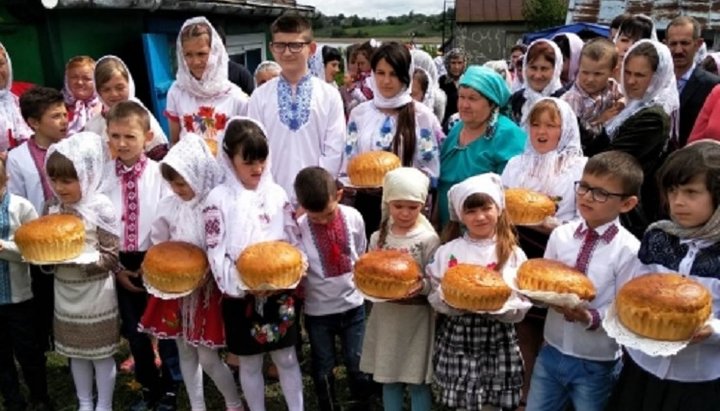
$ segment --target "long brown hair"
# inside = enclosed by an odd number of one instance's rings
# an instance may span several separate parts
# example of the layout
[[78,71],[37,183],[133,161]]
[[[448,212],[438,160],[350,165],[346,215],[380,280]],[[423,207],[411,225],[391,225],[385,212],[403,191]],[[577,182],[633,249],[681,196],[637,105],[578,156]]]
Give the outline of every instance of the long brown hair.
[[[516,234],[508,216],[507,212],[504,210],[499,213],[496,228],[496,252],[497,262],[496,271],[502,270],[512,254],[517,243],[517,239]],[[482,208],[491,204],[498,207],[490,196],[484,193],[475,193],[466,198],[463,204],[463,213],[476,208]],[[462,232],[462,227],[460,222],[451,221],[444,229],[441,236],[441,242],[444,244],[453,240],[461,236]]]
[[[392,142],[391,148],[394,153],[399,155],[402,143],[402,165],[406,167],[412,167],[416,146],[416,131],[414,101],[411,101],[400,108],[398,114],[396,132]],[[384,44],[373,53],[371,63],[372,70],[375,71],[381,59],[392,67],[397,77],[404,86],[410,87],[411,81],[411,75],[409,72],[412,59],[410,52],[402,44],[395,42],[390,42]]]

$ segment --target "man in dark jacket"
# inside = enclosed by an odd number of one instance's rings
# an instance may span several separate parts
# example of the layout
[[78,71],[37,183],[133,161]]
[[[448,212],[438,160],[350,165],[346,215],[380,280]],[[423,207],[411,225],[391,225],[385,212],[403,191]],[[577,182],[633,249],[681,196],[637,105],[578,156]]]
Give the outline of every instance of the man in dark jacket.
[[[246,67],[241,64],[234,62],[231,58],[228,61],[228,79],[233,83],[240,87],[248,96],[253,92],[255,87],[253,75]],[[221,25],[215,25],[215,28],[222,40],[223,43],[226,47],[226,35]]]
[[675,136],[673,148],[680,148],[685,145],[695,123],[697,117],[708,95],[714,86],[720,83],[720,78],[706,71],[699,65],[695,64],[695,56],[703,41],[701,34],[701,26],[695,18],[688,16],[680,16],[672,20],[667,27],[666,36],[666,43],[672,54],[680,99],[679,121],[675,120]]

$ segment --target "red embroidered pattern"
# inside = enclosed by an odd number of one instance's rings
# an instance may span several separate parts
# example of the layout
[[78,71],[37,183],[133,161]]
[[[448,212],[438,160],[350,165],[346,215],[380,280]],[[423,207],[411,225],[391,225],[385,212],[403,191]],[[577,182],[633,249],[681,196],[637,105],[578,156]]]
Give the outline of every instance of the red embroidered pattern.
[[140,160],[128,169],[120,161],[116,161],[116,175],[121,179],[123,202],[123,211],[122,218],[124,229],[124,236],[123,251],[137,251],[139,246],[138,242],[139,238],[139,220],[140,214],[138,184],[139,179],[147,163],[147,158],[142,154]]
[[221,226],[220,228],[221,212],[217,206],[211,206],[204,209],[203,213],[205,224],[205,231],[206,243],[209,248],[215,248],[219,243],[221,235]]
[[586,273],[587,267],[597,244],[598,240],[603,240],[606,244],[610,242],[619,231],[615,225],[610,226],[603,234],[601,237],[594,229],[590,228],[582,231],[582,225],[579,226],[574,235],[577,238],[584,238],[580,251],[576,260],[575,268],[584,273]]
[[335,277],[344,275],[352,270],[352,263],[350,258],[351,250],[348,232],[342,213],[338,211],[332,221],[327,224],[308,223],[311,231],[315,247],[319,255],[325,277]]
[[183,115],[183,126],[187,132],[200,133],[203,138],[215,138],[218,132],[224,130],[228,119],[226,114],[222,113],[216,113],[214,107],[204,106],[200,106],[196,114],[187,114]]

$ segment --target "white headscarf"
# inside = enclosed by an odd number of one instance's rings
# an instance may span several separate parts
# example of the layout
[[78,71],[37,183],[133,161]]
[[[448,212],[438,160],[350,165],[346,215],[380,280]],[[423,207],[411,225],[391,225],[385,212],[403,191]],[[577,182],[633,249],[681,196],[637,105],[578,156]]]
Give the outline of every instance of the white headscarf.
[[[65,104],[73,107],[73,118],[68,125],[68,135],[76,133],[84,129],[85,125],[92,116],[93,111],[97,114],[100,106],[102,106],[102,103],[97,92],[97,87],[93,87],[93,94],[87,100],[79,100],[75,97],[70,89],[68,75],[69,68],[66,64],[64,80],[64,86],[62,92]],[[94,71],[94,63],[93,65],[93,73]]]
[[462,182],[452,186],[448,192],[448,196],[451,221],[460,222],[463,214],[463,205],[467,198],[476,193],[488,194],[493,200],[501,213],[505,206],[504,193],[500,175],[493,173],[485,173],[468,178]]
[[[130,71],[124,61],[118,57],[113,55],[106,55],[97,60],[96,65],[96,69],[105,59],[113,59],[120,63],[124,68],[127,74],[128,90],[128,100],[132,100],[141,104],[143,103],[135,97],[136,90],[134,81]],[[105,109],[109,109],[109,106],[98,94],[98,98],[102,103]],[[100,86],[95,78],[94,80],[96,91]]]
[[119,222],[113,205],[107,196],[101,193],[100,189],[103,179],[104,162],[107,157],[106,146],[99,135],[91,132],[79,132],[50,146],[47,153],[47,160],[55,152],[61,154],[71,161],[77,174],[81,192],[81,198],[77,203],[64,206],[73,209],[79,213],[85,221],[102,229],[114,235],[119,235],[120,231]]
[[[417,169],[412,167],[401,167],[387,173],[384,178],[381,211],[381,221],[387,221],[391,225],[393,221],[389,211],[389,202],[399,200],[419,202],[424,206],[427,199],[430,182],[429,178],[424,173]],[[434,228],[422,213],[418,217],[417,224],[425,229],[434,231]]]
[[626,106],[621,112],[606,124],[606,131],[609,136],[613,138],[622,124],[630,117],[645,108],[657,105],[662,106],[665,112],[670,116],[679,109],[679,97],[671,52],[664,44],[652,40],[644,39],[637,42],[629,49],[624,58],[621,73],[621,81],[624,86],[624,67],[627,61],[628,57],[632,55],[633,50],[642,44],[648,43],[653,45],[658,53],[659,59],[658,66],[648,87],[642,99],[631,99],[626,96]]
[[507,83],[509,88],[512,86],[512,80],[510,74],[509,68],[507,62],[504,60],[491,60],[484,63],[483,66],[491,69],[498,73]]
[[13,71],[11,59],[7,50],[1,42],[0,44],[0,52],[4,53],[7,63],[8,75],[6,85],[0,91],[0,122],[7,124],[7,128],[0,131],[0,152],[8,151],[9,145],[7,130],[11,130],[14,138],[19,141],[29,138],[33,133],[23,118],[19,109],[18,98],[12,93],[11,89],[13,82]]
[[374,96],[372,101],[375,106],[381,109],[392,109],[404,106],[413,101],[411,96],[412,86],[412,81],[415,67],[413,63],[413,59],[411,58],[409,69],[409,83],[406,87],[404,84],[402,89],[394,96],[390,98],[387,98],[382,95],[377,85],[375,77],[374,70],[372,71],[370,84]]
[[417,49],[410,50],[414,67],[424,71],[428,79],[428,87],[422,102],[425,105],[429,108],[434,109],[436,90],[439,90],[437,68],[431,56],[423,50]]
[[[525,102],[522,107],[522,119],[521,123],[524,123],[531,107],[540,99],[544,97],[548,97],[563,87],[560,77],[562,73],[563,63],[563,57],[561,51],[553,41],[545,39],[539,39],[532,42],[528,47],[527,51],[523,57],[523,69],[524,87],[523,95],[525,98]],[[540,93],[536,91],[529,85],[527,72],[529,64],[528,57],[532,48],[539,43],[546,43],[550,45],[554,51],[555,57],[555,62],[551,80]]]
[[325,67],[322,54],[322,47],[318,46],[315,52],[308,60],[308,68],[310,73],[314,76],[320,79],[325,83]]
[[571,84],[575,81],[577,74],[579,70],[581,54],[584,43],[582,39],[576,34],[567,32],[557,33],[554,37],[553,35],[553,40],[559,36],[563,35],[567,37],[569,43],[570,53],[570,62],[568,72],[568,83]]
[[524,127],[528,136],[524,151],[521,155],[521,162],[527,171],[522,175],[518,186],[547,193],[554,187],[555,181],[550,177],[562,174],[576,163],[584,158],[581,147],[580,134],[576,115],[570,105],[562,99],[548,97],[537,100],[536,105],[543,101],[551,101],[557,106],[561,120],[561,135],[556,149],[542,155],[536,151],[531,142],[529,118]]
[[[259,237],[258,220],[253,213],[262,214],[264,207],[270,208],[283,201],[288,201],[284,192],[281,188],[273,189],[274,183],[271,173],[271,153],[269,153],[259,184],[254,190],[247,189],[238,178],[231,159],[225,151],[225,132],[221,137],[221,145],[218,149],[218,160],[224,172],[224,185],[228,188],[230,193],[234,198],[228,202],[230,208],[227,214],[229,216],[226,227],[248,227],[242,230],[234,229],[228,230],[229,244],[227,245],[228,255],[238,256],[243,249],[254,242],[263,241]],[[235,116],[228,121],[225,131],[229,130],[231,125],[234,121],[243,120],[249,121],[255,124],[262,130],[263,134],[267,137],[267,132],[262,124],[255,120],[247,117]]]
[[702,44],[698,50],[695,55],[694,64],[698,65],[703,63],[703,61],[708,55],[707,45],[704,40],[703,40]]
[[[232,85],[228,78],[228,67],[229,57],[221,38],[215,29],[205,17],[195,17],[185,21],[176,40],[176,51],[177,65],[176,84],[182,89],[197,97],[204,98],[211,98],[220,95],[229,91]],[[184,58],[183,53],[181,34],[186,27],[196,24],[205,24],[209,27],[211,36],[210,41],[210,53],[207,64],[200,80],[195,79],[187,65]]]
[[176,214],[178,240],[190,242],[199,246],[204,246],[205,241],[204,222],[199,208],[203,205],[205,199],[209,192],[222,181],[223,177],[222,169],[201,137],[194,133],[187,133],[178,143],[174,144],[160,164],[167,164],[180,175],[195,193],[194,198],[189,201],[185,201],[179,198]]

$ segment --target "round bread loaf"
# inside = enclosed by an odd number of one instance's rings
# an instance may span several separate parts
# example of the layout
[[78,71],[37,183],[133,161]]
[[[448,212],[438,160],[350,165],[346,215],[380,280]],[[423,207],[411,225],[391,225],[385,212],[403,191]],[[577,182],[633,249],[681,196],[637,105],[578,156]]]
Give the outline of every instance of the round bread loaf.
[[421,279],[420,267],[411,255],[400,251],[392,250],[375,250],[367,253],[359,258],[354,267],[354,280],[357,287],[365,294],[369,296],[386,299],[400,299],[408,296]]
[[479,265],[465,264],[459,264],[446,270],[441,283],[442,293],[447,304],[455,308],[473,311],[495,311],[501,309],[511,294],[511,290],[498,272]]
[[678,274],[670,273],[652,273],[635,278],[624,285],[620,290],[616,299],[616,309],[620,322],[631,331],[641,336],[656,340],[669,341],[680,341],[689,340],[693,335],[708,319],[712,312],[712,301],[710,293],[703,285],[691,279]]
[[183,293],[194,290],[202,280],[208,269],[208,261],[205,253],[200,247],[186,242],[176,241],[168,241],[154,245],[147,251],[142,264],[142,268],[145,281],[151,286],[162,293],[174,294]]
[[511,221],[515,225],[529,225],[540,224],[548,217],[554,216],[556,212],[556,204],[551,198],[544,194],[521,188],[511,188],[505,190],[505,196],[506,208]]
[[558,261],[540,258],[526,260],[519,268],[517,274],[517,282],[518,288],[522,290],[551,292],[573,294],[577,295],[581,299],[587,301],[592,301],[596,295],[596,290],[591,280],[583,273]]
[[371,151],[359,154],[350,160],[347,167],[347,173],[352,185],[359,187],[377,187],[382,186],[384,177],[386,173],[397,168],[401,167],[401,161],[399,157],[391,152],[383,151]]
[[83,252],[85,245],[85,227],[82,219],[73,215],[65,214],[55,214],[41,217],[23,224],[16,230],[14,239],[22,255],[27,261],[48,262],[60,262],[78,257]]
[[282,241],[268,241],[254,244],[246,248],[241,254],[236,262],[236,267],[243,283],[251,290],[262,290],[287,289],[299,281],[305,269],[302,255],[300,251],[289,243]]

